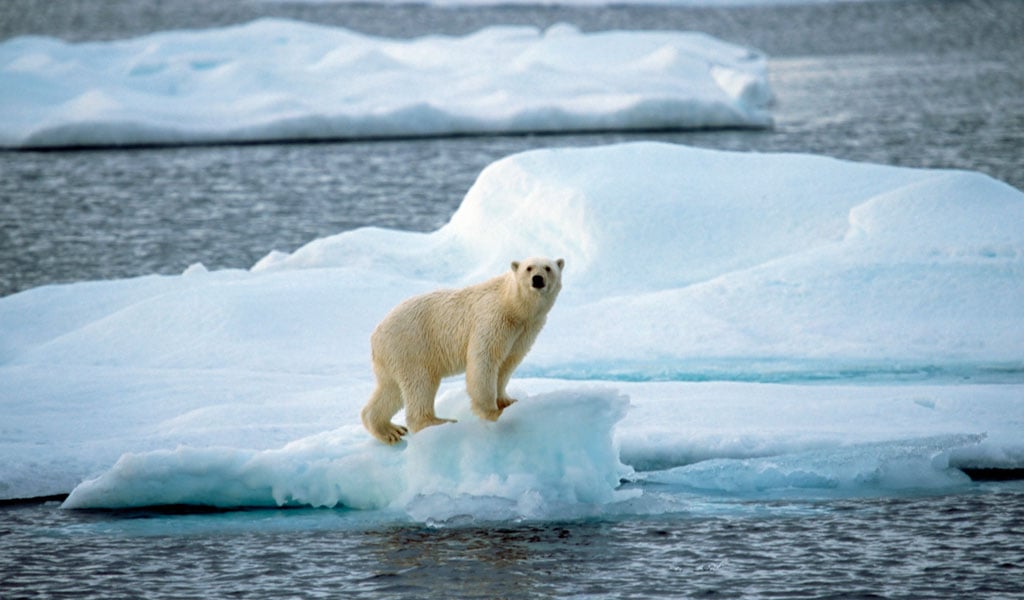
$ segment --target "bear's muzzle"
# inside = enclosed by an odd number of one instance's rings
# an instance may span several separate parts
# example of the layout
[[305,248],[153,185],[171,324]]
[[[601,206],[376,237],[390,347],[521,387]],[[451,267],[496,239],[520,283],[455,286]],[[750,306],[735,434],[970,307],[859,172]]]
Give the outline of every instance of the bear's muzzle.
[[546,284],[544,277],[540,275],[534,275],[532,278],[532,287],[539,290],[544,288]]

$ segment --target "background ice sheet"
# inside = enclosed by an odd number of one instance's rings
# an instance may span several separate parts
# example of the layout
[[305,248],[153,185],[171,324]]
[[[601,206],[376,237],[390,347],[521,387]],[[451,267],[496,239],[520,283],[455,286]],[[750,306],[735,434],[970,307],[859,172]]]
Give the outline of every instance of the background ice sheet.
[[102,146],[407,137],[483,133],[686,128],[770,125],[770,94],[764,55],[696,32],[582,32],[566,24],[540,31],[531,27],[493,26],[463,37],[431,35],[409,40],[374,37],[343,29],[267,17],[250,23],[214,30],[162,32],[133,39],[108,42],[68,43],[52,38],[26,36],[0,42],[0,147]]

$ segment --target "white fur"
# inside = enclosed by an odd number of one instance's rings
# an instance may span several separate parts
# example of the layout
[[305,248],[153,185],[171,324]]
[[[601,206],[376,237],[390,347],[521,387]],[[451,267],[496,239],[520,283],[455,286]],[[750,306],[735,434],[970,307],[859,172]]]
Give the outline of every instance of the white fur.
[[[506,386],[513,371],[520,363],[536,339],[561,288],[562,259],[532,258],[513,263],[510,271],[482,283],[456,290],[441,290],[408,299],[392,310],[377,327],[371,337],[372,362],[378,385],[361,414],[364,425],[375,437],[388,444],[395,443],[410,430],[416,432],[426,427],[452,421],[436,417],[434,400],[442,378],[465,372],[467,389],[474,412],[482,418],[494,421],[514,402],[506,393]],[[391,418],[404,406],[408,429],[391,422]],[[535,281],[544,283],[541,288],[534,287]]]

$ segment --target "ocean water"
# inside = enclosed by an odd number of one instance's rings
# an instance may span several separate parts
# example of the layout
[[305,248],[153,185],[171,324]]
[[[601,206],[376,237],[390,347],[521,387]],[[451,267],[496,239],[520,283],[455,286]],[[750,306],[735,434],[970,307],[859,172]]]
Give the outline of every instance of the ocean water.
[[[1015,0],[917,1],[732,9],[501,7],[470,9],[289,2],[186,1],[8,0],[0,4],[0,38],[32,32],[74,39],[111,39],[171,28],[220,26],[266,15],[302,18],[384,35],[411,36],[432,32],[463,33],[491,23],[575,23],[584,29],[673,28],[705,31],[770,53],[777,125],[770,131],[673,132],[560,136],[504,136],[449,139],[65,152],[0,152],[0,296],[47,283],[180,272],[196,261],[212,268],[246,268],[272,249],[291,250],[312,239],[367,224],[428,232],[446,222],[483,166],[507,154],[533,148],[651,139],[726,149],[805,152],[898,165],[974,169],[1024,188],[1024,83],[1023,4]],[[60,510],[58,502],[0,505],[0,598],[357,597],[601,598],[638,597],[1024,598],[1024,486],[1019,482],[978,482],[942,492],[903,491],[852,497],[829,497],[693,494],[676,512],[557,521],[409,523],[341,509],[211,512],[165,511],[89,512]]]
[[340,510],[245,511],[215,514],[174,514],[147,512],[87,513],[58,510],[55,504],[9,507],[0,511],[0,570],[4,575],[0,590],[5,598],[38,597],[171,598],[189,597],[300,598],[337,597],[370,598],[685,598],[689,597],[914,598],[1011,598],[1024,596],[1024,485],[982,484],[958,494],[819,500],[696,498],[690,511],[667,515],[554,522],[427,525],[399,523],[367,526],[356,513]]

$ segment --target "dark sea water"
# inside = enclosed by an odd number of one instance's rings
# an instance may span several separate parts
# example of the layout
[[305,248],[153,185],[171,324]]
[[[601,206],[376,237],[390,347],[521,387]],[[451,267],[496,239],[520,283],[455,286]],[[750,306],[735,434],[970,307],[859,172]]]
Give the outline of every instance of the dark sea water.
[[436,527],[408,524],[365,526],[348,511],[322,509],[238,512],[212,515],[98,514],[69,513],[50,505],[8,508],[0,512],[2,597],[204,598],[693,598],[1015,598],[1024,596],[1024,485],[986,484],[958,494],[831,500],[730,500],[713,511],[601,520],[478,524]]
[[[0,152],[0,296],[48,283],[180,272],[196,261],[212,268],[248,267],[272,249],[291,250],[318,237],[369,224],[428,232],[446,222],[481,169],[496,158],[527,149],[650,139],[736,150],[805,152],[898,165],[979,170],[1024,189],[1024,3],[1017,0],[933,0],[742,8],[613,7],[609,8],[497,7],[471,9],[222,0],[0,0],[0,39],[32,32],[75,40],[112,39],[166,29],[222,26],[268,15],[298,18],[391,36],[468,32],[487,25],[574,23],[586,30],[667,28],[703,31],[768,52],[776,98],[774,130],[495,137],[337,143],[59,152]],[[974,483],[950,493],[907,493],[859,498],[713,498],[691,512],[557,522],[467,523],[433,527],[400,521],[383,525],[346,510],[243,511],[217,514],[87,513],[60,510],[55,502],[0,506],[0,598],[336,598],[623,598],[680,597],[937,598],[1024,598],[1024,484]]]

